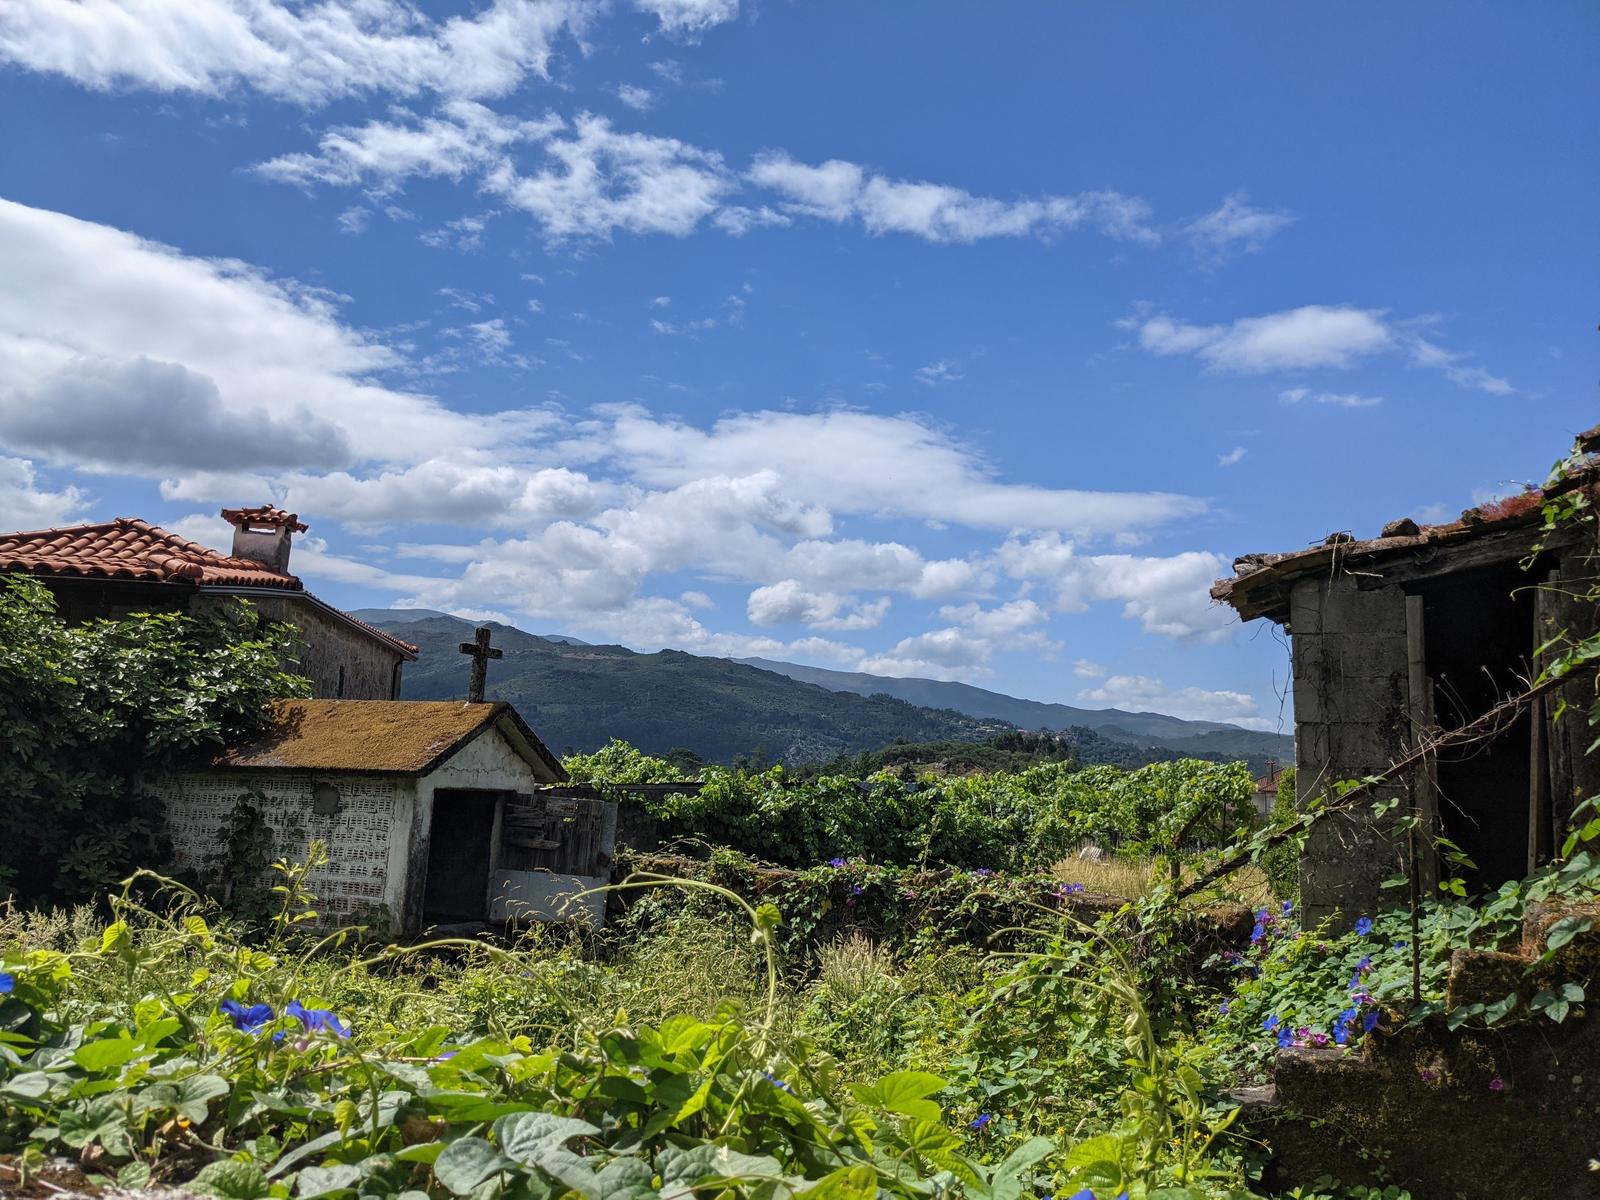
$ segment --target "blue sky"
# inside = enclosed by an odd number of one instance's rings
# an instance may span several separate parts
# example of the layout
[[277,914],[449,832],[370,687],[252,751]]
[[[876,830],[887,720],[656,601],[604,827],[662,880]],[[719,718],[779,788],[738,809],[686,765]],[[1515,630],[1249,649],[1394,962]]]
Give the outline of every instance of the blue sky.
[[1234,623],[1204,593],[1237,553],[1294,548],[1346,527],[1365,537],[1401,514],[1435,521],[1536,478],[1596,416],[1596,108],[1600,19],[1587,4],[1299,7],[1021,5],[853,5],[704,0],[287,3],[282,0],[14,0],[0,24],[0,528],[139,515],[226,547],[217,508],[278,499],[311,523],[293,565],[319,593],[344,606],[422,604],[600,640],[959,679],[1038,699],[1152,709],[1278,728],[1286,651],[1271,629]]

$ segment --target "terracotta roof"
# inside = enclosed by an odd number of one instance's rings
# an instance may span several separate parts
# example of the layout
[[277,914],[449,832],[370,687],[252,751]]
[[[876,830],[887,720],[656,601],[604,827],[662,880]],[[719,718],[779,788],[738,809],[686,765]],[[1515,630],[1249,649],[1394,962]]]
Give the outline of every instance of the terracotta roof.
[[258,526],[278,528],[289,527],[293,532],[302,533],[310,528],[304,523],[299,521],[297,514],[291,514],[269,503],[262,506],[231,509],[222,509],[220,514],[223,519],[236,526]]
[[[1594,492],[1600,485],[1600,461],[1586,459],[1542,489],[1530,488],[1519,494],[1466,510],[1456,522],[1422,527],[1408,518],[1389,523],[1379,538],[1359,540],[1347,532],[1334,533],[1315,546],[1285,553],[1244,555],[1234,561],[1235,576],[1216,582],[1210,590],[1211,597],[1236,609],[1244,621],[1263,616],[1280,623],[1288,621],[1290,588],[1300,579],[1343,572],[1374,573],[1395,562],[1425,563],[1442,554],[1471,546],[1485,552],[1501,552],[1508,561],[1528,553],[1543,527],[1543,499],[1581,488]],[[1591,453],[1600,449],[1599,427],[1579,437],[1578,450]],[[1544,537],[1545,545],[1555,545],[1563,535]]]
[[215,586],[265,587],[301,591],[304,587],[297,577],[272,570],[256,560],[230,557],[136,518],[119,518],[105,523],[0,534],[0,572],[21,570],[43,575],[72,575]]
[[[0,534],[0,572],[22,571],[42,576],[77,576],[219,588],[266,588],[300,593],[321,606],[322,602],[306,592],[300,578],[274,570],[253,559],[228,556],[137,518],[119,518],[103,523]],[[418,648],[331,606],[322,606],[414,659]],[[280,514],[292,521],[294,514]],[[266,510],[227,510],[255,512]]]
[[238,768],[423,775],[488,729],[498,727],[526,760],[542,768],[539,773],[543,782],[564,781],[567,776],[556,759],[509,704],[444,701],[312,700],[274,701],[272,727],[263,737],[226,751],[215,760],[216,765]]

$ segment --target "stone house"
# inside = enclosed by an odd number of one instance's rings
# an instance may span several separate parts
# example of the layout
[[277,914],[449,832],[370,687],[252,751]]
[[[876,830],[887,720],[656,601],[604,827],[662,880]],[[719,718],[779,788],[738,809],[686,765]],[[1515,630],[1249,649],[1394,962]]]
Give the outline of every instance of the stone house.
[[73,622],[124,616],[134,612],[200,611],[230,597],[246,597],[266,618],[296,626],[305,642],[296,670],[311,680],[315,697],[333,699],[398,699],[404,663],[416,660],[416,648],[354,618],[311,594],[288,569],[293,535],[308,528],[294,515],[268,505],[257,508],[225,509],[221,514],[234,528],[232,551],[226,555],[136,518],[27,532],[0,533],[0,573],[25,572],[38,578],[53,592],[61,615]]
[[[1582,487],[1593,494],[1600,467],[1582,452],[1600,449],[1599,429],[1581,437],[1573,468],[1557,485],[1467,511],[1456,523],[1423,527],[1408,519],[1390,523],[1378,538],[1363,541],[1341,532],[1306,550],[1243,556],[1211,592],[1247,621],[1265,617],[1290,633],[1299,802],[1302,808],[1343,781],[1379,774],[1423,744],[1430,733],[1460,728],[1528,689],[1543,666],[1537,650],[1560,635],[1583,637],[1595,632],[1595,550],[1577,526],[1545,533],[1541,501]],[[1594,735],[1585,718],[1595,693],[1593,683],[1576,680],[1507,714],[1488,739],[1426,757],[1424,766],[1380,788],[1376,796],[1415,806],[1427,831],[1456,843],[1475,865],[1464,872],[1469,885],[1485,890],[1522,876],[1558,849],[1574,804],[1600,792],[1600,757],[1586,754]],[[1379,886],[1409,864],[1409,852],[1364,805],[1317,820],[1309,834],[1301,866],[1302,906],[1311,921],[1340,910],[1346,922],[1396,897]],[[1431,836],[1425,836],[1419,868],[1430,892],[1440,870]]]
[[547,798],[539,790],[567,779],[559,762],[509,704],[498,703],[289,700],[274,704],[270,729],[254,742],[230,748],[213,760],[168,771],[145,782],[164,803],[179,871],[214,889],[228,827],[241,803],[251,805],[272,834],[275,855],[302,862],[313,838],[328,845],[330,861],[307,880],[327,924],[361,923],[398,937],[432,927],[568,917],[599,923],[605,908],[598,897],[569,907],[567,897],[608,882],[616,829],[616,804]]
[[1264,822],[1270,819],[1273,807],[1276,803],[1283,769],[1275,760],[1269,760],[1267,773],[1256,779],[1253,784],[1252,803],[1258,818]]

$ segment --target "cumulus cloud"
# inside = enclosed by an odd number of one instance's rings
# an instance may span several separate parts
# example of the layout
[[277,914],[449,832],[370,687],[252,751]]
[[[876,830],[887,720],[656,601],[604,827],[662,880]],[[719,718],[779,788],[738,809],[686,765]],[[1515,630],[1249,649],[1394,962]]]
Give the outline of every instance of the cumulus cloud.
[[782,207],[791,214],[836,222],[859,221],[870,234],[906,233],[935,242],[969,243],[986,238],[1043,235],[1088,225],[1113,238],[1154,244],[1160,237],[1147,223],[1151,211],[1145,201],[1108,190],[1034,199],[1004,200],[976,196],[958,187],[933,182],[894,180],[842,159],[814,165],[799,162],[781,150],[760,155],[747,174],[750,181],[779,195]]
[[991,661],[998,652],[1023,649],[1052,654],[1060,647],[1046,635],[1042,627],[1050,615],[1030,599],[1020,599],[987,609],[976,603],[942,608],[938,614],[952,625],[902,639],[886,653],[866,656],[857,667],[860,671],[896,677],[922,677],[949,680],[984,677],[992,673]]
[[439,22],[403,0],[327,0],[306,4],[277,0],[99,0],[91,4],[38,0],[13,0],[0,8],[0,59],[97,89],[132,88],[222,96],[246,89],[301,105],[318,105],[345,97],[379,92],[401,95],[435,92],[456,96],[481,97],[507,95],[529,77],[545,77],[555,44],[565,34],[582,34],[600,6],[587,0],[498,0]]
[[1124,617],[1138,621],[1146,631],[1180,639],[1218,642],[1230,637],[1235,624],[1232,613],[1209,600],[1210,583],[1227,573],[1227,560],[1214,552],[1192,551],[1166,556],[1139,556],[1124,554],[1081,554],[1071,541],[1052,533],[1028,538],[1009,538],[996,553],[996,560],[1005,574],[1020,580],[1039,582],[1054,588],[1056,607],[1067,612],[1083,611],[1095,602],[1121,602]]
[[1195,325],[1157,314],[1136,325],[1141,347],[1158,356],[1193,354],[1216,369],[1248,373],[1321,367],[1348,368],[1359,360],[1392,348],[1396,341],[1381,311],[1343,306],[1309,305],[1264,316],[1238,319],[1230,324]]
[[766,411],[727,416],[705,430],[629,407],[616,412],[611,439],[614,452],[636,479],[665,487],[708,475],[743,475],[766,468],[778,474],[788,492],[837,511],[946,521],[983,529],[1052,529],[1092,535],[1136,530],[1206,510],[1203,500],[1160,492],[1098,492],[1003,482],[975,455],[924,418],[839,411],[809,414]]
[[[1136,331],[1141,348],[1157,356],[1193,355],[1215,370],[1249,374],[1312,369],[1348,369],[1377,355],[1405,352],[1414,365],[1440,371],[1450,382],[1499,396],[1516,392],[1511,382],[1472,362],[1469,354],[1449,350],[1411,331],[1419,320],[1391,322],[1384,310],[1340,305],[1310,305],[1223,324],[1197,325],[1162,314],[1133,317],[1117,322],[1119,327]],[[1346,407],[1365,407],[1380,403],[1382,398],[1297,387],[1280,394],[1287,403],[1313,402]]]
[[[535,422],[519,414],[465,417],[431,398],[374,382],[378,374],[406,365],[402,354],[341,322],[338,296],[265,274],[236,260],[194,258],[110,227],[0,199],[0,260],[6,263],[8,287],[0,290],[0,409],[30,426],[29,437],[41,444],[49,439],[48,418],[18,415],[31,396],[67,394],[91,442],[97,435],[90,425],[119,429],[125,419],[113,397],[113,379],[141,387],[133,402],[154,409],[157,378],[184,384],[167,394],[172,409],[159,417],[159,428],[177,432],[180,461],[191,461],[199,451],[183,449],[183,422],[193,423],[195,437],[241,466],[249,455],[225,448],[231,433],[265,417],[259,466],[280,465],[293,446],[302,446],[310,463],[328,465],[344,456],[372,461],[417,461],[453,447],[469,451],[527,437]],[[129,428],[127,450],[142,463],[160,449]],[[312,434],[325,440],[321,447],[307,445]]]
[[957,365],[946,360],[939,361],[926,365],[913,372],[913,377],[918,382],[930,387],[960,380],[964,377]]
[[786,624],[804,624],[812,628],[841,631],[870,629],[876,627],[887,613],[890,603],[888,596],[861,605],[853,596],[809,590],[797,579],[786,579],[753,590],[747,599],[747,615],[752,624],[763,627]]
[[1248,453],[1247,448],[1239,446],[1217,457],[1217,464],[1220,469],[1236,465],[1244,459]]
[[1237,192],[1225,198],[1218,208],[1188,223],[1184,228],[1184,233],[1198,258],[1206,265],[1218,265],[1236,252],[1254,253],[1262,249],[1266,241],[1294,223],[1294,216],[1285,212],[1262,209],[1250,205],[1245,192]]
[[1249,694],[1224,690],[1209,690],[1191,686],[1175,688],[1151,677],[1131,675],[1112,675],[1096,686],[1079,692],[1078,697],[1084,703],[1137,712],[1158,712],[1187,719],[1222,722],[1260,731],[1274,730],[1276,723],[1259,715],[1257,703]]
[[656,98],[655,93],[649,89],[630,84],[623,84],[618,87],[617,96],[620,102],[636,111],[645,112],[654,105]]
[[0,455],[0,530],[29,530],[55,526],[83,517],[89,498],[81,489],[74,487],[52,490],[44,486],[33,463],[25,459]]
[[670,36],[692,38],[715,26],[735,19],[739,11],[739,0],[634,0],[634,6],[639,10],[653,15],[658,19],[661,31]]
[[0,442],[72,465],[168,470],[341,466],[353,458],[346,432],[295,403],[229,410],[215,381],[178,364],[143,357],[115,360],[79,356],[15,388],[0,387]]
[[1316,390],[1304,387],[1296,387],[1279,392],[1279,398],[1283,403],[1292,405],[1305,403],[1336,407],[1353,408],[1374,407],[1383,404],[1383,397],[1353,393],[1340,393]]

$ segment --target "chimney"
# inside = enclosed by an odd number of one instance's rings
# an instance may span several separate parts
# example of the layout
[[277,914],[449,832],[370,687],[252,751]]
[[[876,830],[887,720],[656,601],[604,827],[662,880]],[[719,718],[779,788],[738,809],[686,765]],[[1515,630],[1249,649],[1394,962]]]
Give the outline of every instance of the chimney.
[[283,511],[270,504],[254,508],[222,509],[221,514],[235,529],[231,553],[233,557],[253,560],[274,571],[287,575],[292,535],[297,532],[305,532],[309,526],[299,521],[297,515]]

